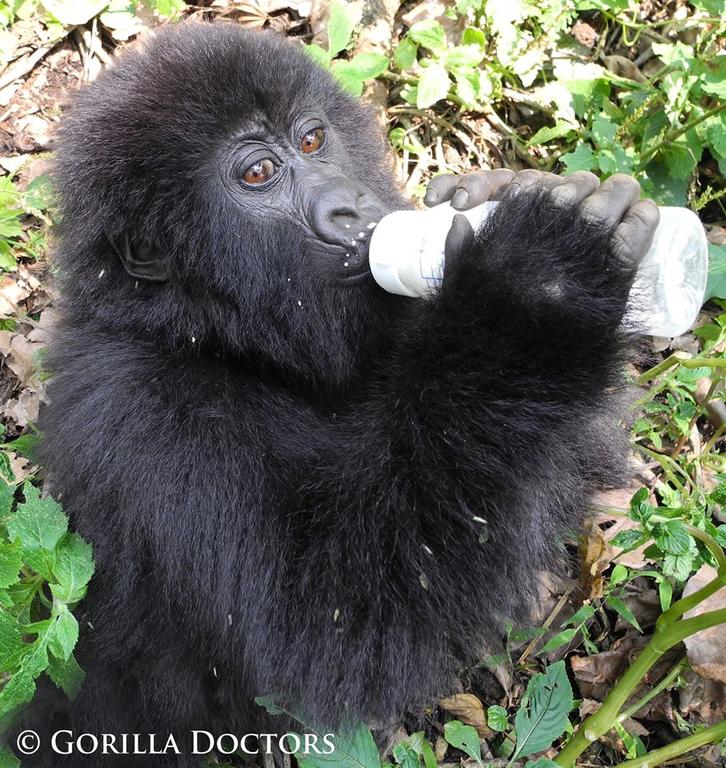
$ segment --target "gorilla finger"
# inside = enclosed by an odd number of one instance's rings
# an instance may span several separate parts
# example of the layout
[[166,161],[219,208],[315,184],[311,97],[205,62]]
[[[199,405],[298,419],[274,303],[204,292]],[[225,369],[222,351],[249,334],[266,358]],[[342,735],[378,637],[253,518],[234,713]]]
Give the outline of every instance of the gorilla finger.
[[617,227],[611,239],[611,249],[614,256],[624,264],[631,266],[637,266],[646,254],[652,242],[654,234],[659,222],[659,211],[657,205],[649,198],[636,203],[630,209]]
[[506,188],[515,176],[515,172],[509,169],[497,169],[495,170],[468,173],[459,178],[459,182],[451,201],[451,206],[459,210],[466,210],[492,199],[495,193],[502,188]]
[[552,173],[529,169],[516,173],[507,190],[507,195],[518,195],[520,192],[532,190],[538,188],[546,190],[562,183],[562,178]]
[[616,225],[640,197],[640,186],[636,180],[624,174],[616,174],[608,179],[582,203],[580,210],[583,218],[586,223],[595,228],[610,228]]
[[452,224],[447,234],[445,245],[445,258],[448,262],[472,247],[474,240],[474,231],[468,219],[460,214],[456,214],[453,219]]
[[563,178],[561,183],[553,187],[550,192],[550,198],[555,207],[566,208],[577,205],[594,192],[598,187],[600,183],[597,176],[589,172],[583,171],[579,171]]
[[443,174],[432,178],[427,187],[423,202],[428,207],[434,206],[447,201],[451,199],[456,189],[460,177],[453,174]]

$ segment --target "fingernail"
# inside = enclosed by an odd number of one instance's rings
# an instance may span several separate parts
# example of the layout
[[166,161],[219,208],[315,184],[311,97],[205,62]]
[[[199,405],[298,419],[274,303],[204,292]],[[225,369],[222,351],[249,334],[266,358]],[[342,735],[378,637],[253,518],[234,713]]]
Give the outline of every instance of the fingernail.
[[460,188],[455,193],[452,198],[451,203],[452,207],[459,208],[466,205],[469,196],[467,190]]
[[427,204],[431,204],[435,203],[438,199],[438,194],[435,190],[428,188],[425,194],[424,201]]

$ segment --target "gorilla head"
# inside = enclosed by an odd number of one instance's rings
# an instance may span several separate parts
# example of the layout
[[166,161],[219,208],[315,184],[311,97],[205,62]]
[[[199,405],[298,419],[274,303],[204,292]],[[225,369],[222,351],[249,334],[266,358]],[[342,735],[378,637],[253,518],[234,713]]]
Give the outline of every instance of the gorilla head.
[[373,223],[390,210],[408,205],[394,187],[384,145],[370,115],[309,58],[272,34],[249,33],[231,25],[187,24],[162,30],[80,93],[62,127],[56,176],[61,180],[62,245],[58,257],[65,277],[64,294],[78,314],[107,320],[110,327],[160,334],[171,348],[215,347],[220,355],[243,355],[294,374],[335,382],[346,380],[360,357],[374,345],[391,299],[374,285],[367,267],[367,246]]

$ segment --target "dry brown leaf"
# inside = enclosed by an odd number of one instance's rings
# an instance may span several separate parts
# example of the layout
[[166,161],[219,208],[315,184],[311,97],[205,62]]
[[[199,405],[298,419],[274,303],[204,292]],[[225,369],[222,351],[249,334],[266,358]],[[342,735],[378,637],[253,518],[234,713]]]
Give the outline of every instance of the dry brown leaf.
[[14,476],[18,483],[21,483],[35,473],[36,467],[31,463],[29,459],[18,454],[14,453],[9,453],[9,462]]
[[683,675],[687,685],[679,691],[679,709],[686,718],[692,713],[699,721],[710,724],[714,724],[726,720],[726,685],[714,681],[701,678],[691,670],[686,670]]
[[4,411],[4,416],[12,420],[20,427],[25,427],[32,422],[36,422],[38,418],[40,401],[38,393],[30,389],[26,389],[21,392],[19,396],[8,401],[5,406]]
[[[688,660],[693,670],[702,677],[726,684],[726,627],[720,625],[702,631],[684,640],[686,648]],[[684,614],[684,618],[691,618],[707,612],[726,608],[726,586],[722,588],[695,607]],[[684,589],[683,596],[687,596],[699,590],[716,577],[716,570],[708,565],[704,565],[688,581]]]
[[586,531],[586,535],[582,540],[579,548],[582,567],[581,571],[587,599],[595,599],[601,597],[603,593],[603,574],[610,564],[611,555],[606,541],[602,531],[594,520],[590,520]]
[[[656,590],[649,588],[643,588],[642,584],[632,587],[635,591],[622,597],[623,601],[632,612],[642,629],[652,628],[661,612],[660,599]],[[615,627],[617,633],[627,630],[630,625],[622,616],[618,616]]]
[[627,664],[631,652],[635,645],[634,641],[629,635],[615,643],[611,649],[594,655],[586,656],[570,656],[571,667],[581,693],[583,697],[601,701],[607,693],[613,683]]
[[6,275],[0,282],[0,316],[4,317],[8,317],[14,314],[17,310],[19,303],[25,299],[30,295],[30,290],[28,286],[19,284],[13,277]]
[[593,48],[598,38],[598,33],[590,24],[578,20],[572,27],[572,33],[573,35],[579,43],[589,48]]
[[720,227],[715,225],[709,229],[708,228],[707,238],[709,242],[718,245],[726,245],[726,227]]
[[38,368],[38,355],[45,345],[41,343],[30,341],[25,335],[17,333],[13,335],[10,344],[10,352],[5,361],[7,365],[17,377],[22,385],[26,386],[30,385]]
[[481,738],[488,738],[493,736],[493,731],[487,726],[486,719],[486,714],[482,702],[475,695],[468,693],[461,693],[439,700],[439,706],[456,717],[463,722],[474,727]]
[[439,763],[443,761],[445,757],[449,745],[443,737],[438,736],[435,741],[434,747],[434,751],[437,762]]

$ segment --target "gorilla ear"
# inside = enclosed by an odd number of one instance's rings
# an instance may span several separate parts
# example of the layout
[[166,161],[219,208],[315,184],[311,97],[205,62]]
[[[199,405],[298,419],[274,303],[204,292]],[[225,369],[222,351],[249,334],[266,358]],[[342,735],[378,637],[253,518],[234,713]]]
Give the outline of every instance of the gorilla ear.
[[120,238],[116,239],[106,236],[109,242],[129,275],[136,278],[152,282],[166,282],[170,276],[169,259],[162,256],[154,245],[146,242],[133,242],[126,232]]

